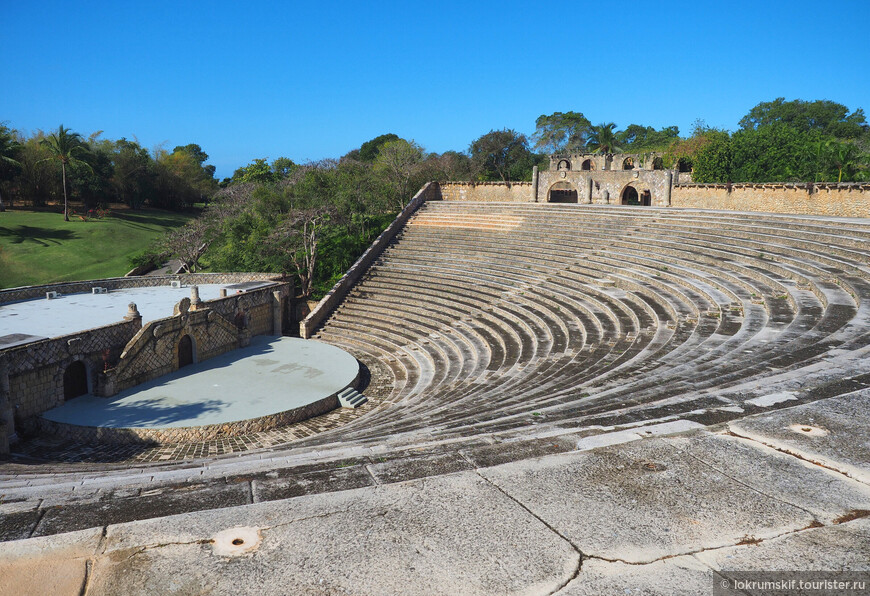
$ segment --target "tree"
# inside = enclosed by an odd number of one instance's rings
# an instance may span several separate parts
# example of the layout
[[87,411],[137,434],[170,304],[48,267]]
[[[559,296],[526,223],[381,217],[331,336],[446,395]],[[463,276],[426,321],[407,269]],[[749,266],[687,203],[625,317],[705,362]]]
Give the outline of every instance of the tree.
[[778,123],[787,125],[803,133],[815,131],[840,139],[854,139],[868,136],[870,129],[867,124],[863,110],[859,108],[852,112],[844,105],[827,100],[806,101],[800,100],[786,101],[782,96],[770,102],[762,102],[755,106],[739,122],[742,130],[756,129]]
[[391,133],[387,133],[374,138],[362,144],[358,153],[358,160],[366,162],[374,162],[378,155],[382,146],[386,143],[401,140],[398,135]]
[[532,137],[535,142],[534,148],[549,153],[559,153],[580,150],[584,147],[591,127],[591,122],[581,113],[570,111],[565,113],[556,112],[548,116],[544,115],[539,116],[536,121],[536,130]]
[[679,138],[679,128],[676,126],[664,127],[657,132],[653,127],[631,124],[627,127],[616,134],[617,144],[621,146],[626,150],[632,152],[657,151],[663,151],[673,142]]
[[829,140],[824,143],[823,157],[829,166],[833,169],[837,171],[837,183],[842,182],[844,176],[850,180],[854,180],[858,172],[867,165],[867,155],[862,153],[855,143],[847,142],[841,142]]
[[286,157],[279,157],[274,160],[271,165],[271,169],[277,178],[282,179],[289,177],[298,166],[290,159]]
[[331,217],[333,210],[327,205],[317,207],[291,210],[274,229],[262,246],[264,254],[279,260],[282,274],[295,273],[299,279],[301,295],[307,298],[311,296],[319,254],[319,247],[325,228]]
[[586,148],[595,151],[593,152],[610,153],[619,151],[622,148],[614,131],[616,124],[612,123],[604,123],[590,127],[586,144]]
[[483,135],[471,143],[469,150],[471,161],[478,176],[482,180],[500,180],[505,181],[531,179],[531,171],[536,162],[535,156],[530,152],[526,136],[511,129],[493,130]]
[[766,182],[811,180],[818,169],[812,161],[813,149],[813,141],[819,138],[819,132],[803,133],[794,128],[783,123],[775,123],[754,129],[739,130],[731,136],[731,165],[730,180],[744,182]]
[[400,212],[410,198],[411,179],[420,171],[420,165],[423,160],[424,153],[422,148],[414,142],[400,139],[384,143],[380,148],[375,163],[375,171],[383,175],[392,191],[394,204]]
[[114,165],[114,174],[112,180],[118,199],[134,209],[140,208],[145,202],[149,191],[153,184],[153,162],[146,149],[142,148],[137,142],[122,138],[114,143],[113,161]]
[[703,183],[723,183],[733,181],[732,171],[733,153],[731,137],[727,131],[709,130],[703,133],[706,141],[692,158],[693,168],[693,181]]
[[199,268],[199,261],[214,238],[214,229],[209,225],[209,221],[205,218],[196,218],[168,233],[164,241],[164,246],[170,254],[177,257],[182,263],[183,269],[190,273],[196,273]]
[[[21,165],[15,157],[20,146],[13,131],[0,123],[0,180],[11,178],[11,174],[19,169]],[[2,192],[0,192],[0,212],[5,212],[5,206],[3,201]]]
[[50,159],[55,160],[60,163],[62,171],[62,180],[64,200],[64,220],[69,222],[68,207],[68,198],[66,178],[67,166],[80,164],[88,169],[92,169],[90,165],[78,157],[88,154],[88,147],[79,133],[72,132],[61,124],[56,132],[41,140],[41,144],[48,150],[51,155]]
[[271,183],[276,181],[277,177],[275,173],[265,158],[258,158],[246,166],[237,169],[233,175],[233,181],[244,183],[250,182],[257,183]]

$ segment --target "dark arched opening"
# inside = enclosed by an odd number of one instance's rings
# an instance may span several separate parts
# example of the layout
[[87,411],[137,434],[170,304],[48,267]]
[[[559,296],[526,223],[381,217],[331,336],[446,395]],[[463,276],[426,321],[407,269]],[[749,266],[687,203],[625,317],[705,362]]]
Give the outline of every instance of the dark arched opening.
[[557,203],[578,203],[578,193],[575,187],[568,182],[563,181],[555,183],[550,189],[548,198],[548,202]]
[[648,190],[643,190],[640,196],[640,204],[644,206],[651,206],[651,192]]
[[680,158],[678,161],[678,172],[691,172],[692,168],[692,164],[691,161],[685,158]]
[[178,349],[178,369],[194,363],[193,352],[193,344],[189,335],[184,335],[179,342]]
[[593,161],[590,159],[586,159],[588,160],[583,161],[581,165],[581,169],[585,171],[591,171],[593,168]]
[[558,162],[557,169],[559,171],[570,171],[571,167],[571,165],[569,161],[563,159]]
[[633,158],[629,157],[624,160],[622,165],[622,169],[625,170],[630,170],[634,169],[634,162]]
[[653,170],[660,170],[664,169],[662,157],[655,157],[653,161]]
[[88,393],[87,371],[84,363],[80,361],[76,361],[69,365],[64,372],[63,378],[64,390],[64,399],[67,400],[84,395]]
[[622,193],[621,202],[624,205],[640,205],[639,196],[637,190],[631,186],[627,186]]

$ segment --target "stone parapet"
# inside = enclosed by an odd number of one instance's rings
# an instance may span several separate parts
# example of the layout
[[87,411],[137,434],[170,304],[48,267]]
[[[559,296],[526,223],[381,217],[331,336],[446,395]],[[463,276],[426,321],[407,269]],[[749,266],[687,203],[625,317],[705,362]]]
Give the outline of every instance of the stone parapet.
[[835,183],[733,183],[729,184],[676,184],[672,191],[672,206],[677,207],[812,215],[870,218],[870,184],[864,183],[839,184]]

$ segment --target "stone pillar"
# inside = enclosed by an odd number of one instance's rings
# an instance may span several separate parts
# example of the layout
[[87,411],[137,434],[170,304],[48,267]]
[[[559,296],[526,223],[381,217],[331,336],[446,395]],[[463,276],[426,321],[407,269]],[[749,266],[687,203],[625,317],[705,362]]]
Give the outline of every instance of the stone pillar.
[[124,318],[125,321],[132,321],[138,319],[141,325],[142,317],[137,308],[136,304],[132,302],[128,304],[128,311]]
[[533,165],[532,177],[531,194],[532,194],[531,199],[532,202],[538,202],[538,188],[539,180],[538,167]]
[[191,288],[190,306],[190,310],[196,310],[201,307],[202,303],[199,294],[198,285],[192,285]]
[[590,175],[587,181],[587,203],[592,205],[593,199],[593,188],[594,184],[592,179]]
[[273,335],[281,336],[283,332],[284,297],[285,293],[283,289],[272,292],[273,300],[272,308],[273,328]]
[[11,390],[9,378],[8,368],[5,357],[0,356],[0,454],[4,454],[9,452],[9,444],[16,438],[15,431],[15,427],[14,414],[11,402]]
[[665,192],[666,206],[671,207],[671,197],[673,181],[673,175],[671,172],[667,172],[665,183]]

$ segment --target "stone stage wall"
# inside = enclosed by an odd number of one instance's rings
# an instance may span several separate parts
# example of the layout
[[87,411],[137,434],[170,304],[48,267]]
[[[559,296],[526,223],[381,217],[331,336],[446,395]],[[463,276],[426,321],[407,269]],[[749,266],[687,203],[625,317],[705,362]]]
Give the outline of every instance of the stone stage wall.
[[[95,395],[110,396],[122,390],[178,369],[178,351],[181,338],[186,335],[192,339],[194,361],[203,361],[248,344],[252,336],[267,334],[281,335],[286,313],[290,312],[291,284],[277,281],[268,286],[204,302],[191,311],[187,304],[171,316],[149,322],[144,328],[137,312],[124,321],[55,338],[39,340],[0,351],[0,453],[8,449],[8,441],[18,429],[26,432],[35,428],[35,418],[43,412],[64,403],[64,373],[70,365],[80,361],[85,367],[89,392]],[[42,297],[51,290],[66,294],[89,291],[94,287],[117,289],[168,285],[172,281],[179,281],[186,285],[272,281],[274,274],[243,273],[239,274],[196,274],[131,278],[115,278],[20,288],[0,291],[0,303]]]

